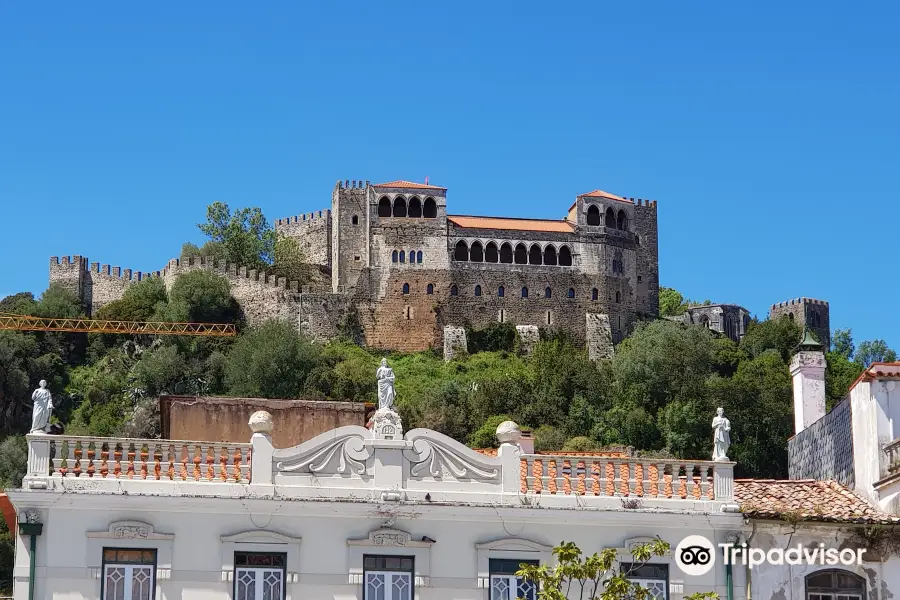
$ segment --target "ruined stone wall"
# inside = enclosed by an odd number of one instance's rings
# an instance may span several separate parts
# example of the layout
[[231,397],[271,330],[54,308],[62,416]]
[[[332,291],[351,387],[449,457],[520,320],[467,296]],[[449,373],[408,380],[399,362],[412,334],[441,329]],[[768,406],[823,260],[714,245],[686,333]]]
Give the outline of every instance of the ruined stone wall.
[[807,326],[815,335],[818,341],[825,346],[826,351],[830,351],[830,324],[829,305],[827,301],[803,297],[772,305],[769,314],[769,319],[775,319],[784,316],[789,316],[799,327]]
[[638,237],[636,284],[636,301],[635,308],[639,313],[649,316],[659,316],[659,271],[657,202],[638,199],[635,206],[635,232]]
[[322,293],[302,293],[300,299],[297,318],[299,330],[317,341],[324,342],[342,336],[353,337],[352,329],[356,322],[354,318],[355,308],[350,297],[344,294]]
[[328,267],[332,266],[332,210],[321,210],[316,212],[299,215],[276,220],[274,226],[276,233],[297,239],[308,263]]
[[701,325],[725,335],[737,343],[745,335],[750,322],[750,316],[748,311],[742,307],[735,305],[717,304],[719,305],[701,305],[688,308],[683,318],[683,322],[687,324]]

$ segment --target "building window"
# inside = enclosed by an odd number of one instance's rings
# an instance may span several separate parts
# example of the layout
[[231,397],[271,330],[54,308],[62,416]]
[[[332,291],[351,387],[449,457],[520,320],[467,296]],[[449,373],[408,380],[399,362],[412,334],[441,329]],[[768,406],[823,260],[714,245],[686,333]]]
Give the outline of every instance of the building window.
[[457,287],[454,283],[450,288],[450,295],[453,296],[458,296],[458,289]]
[[616,223],[617,229],[622,230],[627,230],[628,226],[627,214],[623,210],[619,210]]
[[480,297],[482,292],[481,287],[480,285],[476,285],[474,290],[474,294],[476,297]]
[[410,288],[408,283],[404,283],[402,287],[402,292],[404,295],[408,295],[409,294],[409,290]]
[[570,249],[565,245],[560,248],[558,255],[558,264],[561,266],[572,266],[572,257]]
[[423,255],[422,251],[417,251],[416,256],[416,261],[418,264],[422,264],[423,260]]
[[500,323],[504,323],[505,321],[505,311],[504,309],[500,309],[498,315],[498,319]]
[[574,299],[575,297],[575,292],[574,288],[569,288],[567,293],[567,297],[571,299]]
[[621,295],[620,291],[616,291],[615,296],[615,301],[616,303],[620,303],[621,301]]
[[412,600],[414,596],[413,591],[413,557],[364,555],[364,600]]
[[518,244],[515,249],[514,256],[514,260],[515,264],[527,264],[528,260],[528,252],[524,244]]
[[599,208],[595,205],[591,205],[588,209],[587,214],[587,226],[599,226],[601,223]]
[[551,298],[552,296],[552,291],[550,287],[546,287],[548,288],[545,288],[545,298]]
[[405,197],[399,196],[394,199],[393,212],[393,217],[407,217],[407,207]]
[[500,248],[499,258],[501,263],[509,264],[513,263],[513,251],[511,245],[507,243],[503,243]]
[[498,291],[498,297],[504,297],[505,293],[505,290],[504,286],[499,286]]
[[616,219],[615,214],[612,208],[607,208],[605,215],[605,226],[609,228],[616,228]]
[[552,325],[552,313],[551,311],[547,311],[546,314],[546,324],[548,325]]
[[361,259],[361,257],[359,256],[354,256],[354,261],[360,261]]
[[668,600],[668,565],[647,563],[638,565],[624,562],[621,566],[621,572],[625,574],[628,580],[645,588],[649,591],[649,598],[653,600]]
[[496,263],[499,261],[499,254],[497,246],[494,242],[489,242],[485,248],[485,262]]
[[521,561],[509,559],[489,559],[490,577],[490,600],[536,600],[536,588],[535,584],[515,575],[521,564],[537,565],[539,561]]
[[386,195],[379,200],[378,215],[380,217],[390,217],[392,209],[390,200]]
[[522,298],[528,298],[528,289],[527,287],[523,287],[521,291],[521,294]]
[[400,251],[399,256],[399,262],[401,263],[405,263],[405,251]]
[[427,295],[431,295],[433,294],[434,288],[433,284],[431,284],[429,283],[426,288],[426,293]]
[[642,276],[640,275],[637,276],[637,281],[638,283],[642,283]]
[[395,249],[392,253],[392,261],[393,263],[397,263],[398,261],[398,253]]
[[423,207],[423,218],[436,218],[437,214],[436,207],[436,203],[434,199],[429,197],[425,201]]
[[816,572],[806,576],[806,600],[861,600],[865,597],[866,591],[865,581],[860,577],[850,572],[836,569]]
[[408,207],[408,216],[411,218],[420,218],[422,215],[422,209],[421,202],[419,198],[414,196],[410,199]]
[[104,600],[118,600],[124,598],[131,600],[151,600],[154,596],[156,565],[156,550],[150,549],[127,549],[103,548],[103,576],[101,596]]
[[274,554],[251,552],[235,552],[234,595],[234,600],[284,600],[285,594],[286,554]]
[[557,255],[555,247],[549,244],[544,251],[544,265],[557,265]]
[[358,217],[357,215],[353,215],[351,221],[353,226],[354,225],[358,225]]
[[592,291],[592,301],[597,301],[598,299],[598,290],[597,288],[593,288]]
[[456,245],[454,253],[454,260],[459,261],[469,261],[469,251],[468,246],[465,241],[460,240]]

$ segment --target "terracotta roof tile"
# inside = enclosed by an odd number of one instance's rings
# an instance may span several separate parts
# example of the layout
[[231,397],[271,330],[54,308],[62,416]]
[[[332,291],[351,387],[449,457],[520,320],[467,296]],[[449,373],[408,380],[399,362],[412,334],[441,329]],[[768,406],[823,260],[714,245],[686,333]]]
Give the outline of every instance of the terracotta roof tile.
[[400,188],[401,189],[427,189],[446,190],[447,188],[420,183],[402,180],[395,180],[387,183],[375,184],[374,187]]
[[900,378],[900,362],[875,362],[858,377],[850,387],[851,391],[858,383],[873,381],[879,379],[889,379]]
[[882,511],[835,481],[800,480],[769,480],[739,479],[734,482],[735,500],[740,504],[742,512],[751,517],[778,519],[790,517],[808,521],[859,523],[900,523],[900,519]]
[[614,200],[622,202],[633,203],[633,202],[623,197],[618,196],[598,189],[581,195],[578,197],[594,197],[605,198]]
[[463,228],[498,229],[502,230],[531,231],[570,233],[574,231],[572,224],[565,220],[520,219],[512,218],[485,217],[454,215],[448,215],[448,220],[458,227]]

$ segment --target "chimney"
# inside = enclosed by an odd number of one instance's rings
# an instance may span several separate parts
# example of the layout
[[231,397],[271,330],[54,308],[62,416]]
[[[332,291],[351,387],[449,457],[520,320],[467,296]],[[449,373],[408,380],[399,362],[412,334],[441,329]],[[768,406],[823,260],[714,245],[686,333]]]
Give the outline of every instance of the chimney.
[[804,328],[804,335],[790,363],[790,371],[793,383],[795,434],[799,433],[817,421],[825,415],[825,375],[826,363],[822,345],[816,341],[808,329]]
[[521,449],[522,454],[534,454],[534,439],[533,435],[530,431],[526,432],[523,431],[519,440],[519,445]]

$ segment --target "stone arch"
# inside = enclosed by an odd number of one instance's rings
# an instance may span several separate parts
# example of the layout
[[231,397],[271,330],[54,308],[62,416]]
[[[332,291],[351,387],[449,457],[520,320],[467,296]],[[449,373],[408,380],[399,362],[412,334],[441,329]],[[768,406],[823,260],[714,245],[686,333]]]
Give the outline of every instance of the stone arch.
[[416,252],[416,262],[420,265],[423,261],[423,254],[421,250]]
[[456,284],[452,284],[450,287],[450,295],[453,296],[458,296],[458,288]]
[[434,285],[430,283],[426,285],[426,294],[428,295],[432,295],[434,291]]
[[729,313],[725,314],[724,332],[727,337],[736,341],[737,339],[737,328],[735,318],[733,314]]
[[568,298],[573,299],[575,298],[575,292],[574,288],[569,288],[567,292],[567,296]]
[[378,210],[378,217],[390,217],[392,214],[391,201],[387,196],[383,196],[379,201]]
[[503,243],[500,248],[499,256],[500,260],[500,263],[504,263],[509,264],[513,263],[513,253],[512,246],[508,243]]
[[706,315],[702,315],[699,320],[699,324],[704,327],[706,328],[710,328],[710,321],[708,316]]
[[605,216],[605,226],[609,228],[616,228],[616,220],[615,213],[611,207],[606,209]]
[[592,288],[591,297],[592,301],[597,301],[598,299],[599,293],[597,288]]
[[529,251],[529,264],[534,265],[542,265],[542,251],[540,245],[533,243]]
[[482,245],[478,240],[472,243],[470,250],[470,262],[484,262],[484,255]]
[[404,295],[408,295],[410,290],[410,287],[408,283],[404,283],[402,287],[402,292]]
[[528,253],[526,248],[524,244],[520,243],[516,245],[514,259],[515,264],[528,264]]
[[401,263],[405,263],[405,251],[401,250],[399,254],[399,262]]
[[788,313],[788,317],[791,322],[795,321],[794,320],[794,314],[792,313]]
[[591,204],[587,211],[587,225],[592,226],[597,226],[601,225],[601,218],[599,208],[597,205]]
[[416,195],[410,198],[408,205],[408,217],[413,218],[422,218],[422,206],[421,201]]
[[805,587],[805,598],[840,598],[848,600],[863,600],[866,596],[866,583],[864,578],[850,571],[842,569],[824,569],[807,574],[804,579]]
[[522,299],[523,298],[528,298],[528,288],[526,287],[522,287],[521,292]]
[[393,217],[407,217],[407,204],[405,198],[402,196],[398,196],[394,198],[393,209]]
[[620,230],[627,230],[628,226],[628,220],[626,212],[621,209],[618,212],[616,220],[616,228]]
[[485,250],[484,261],[491,263],[498,263],[499,257],[497,246],[495,242],[491,241],[486,245]]
[[469,261],[469,251],[468,246],[464,240],[459,240],[456,245],[454,255],[454,261]]
[[425,199],[423,206],[423,218],[436,218],[437,214],[436,203],[434,199],[430,197]]
[[556,248],[552,244],[548,244],[544,250],[544,257],[543,261],[545,265],[557,265],[557,255]]
[[558,264],[561,266],[572,266],[572,257],[570,249],[566,244],[560,247],[558,255]]
[[474,294],[476,297],[480,297],[482,294],[482,289],[480,285],[476,285],[474,289]]
[[394,250],[392,253],[392,261],[393,263],[397,263],[398,261],[398,254],[397,250]]
[[550,287],[546,287],[545,290],[545,298],[552,298],[552,290]]

